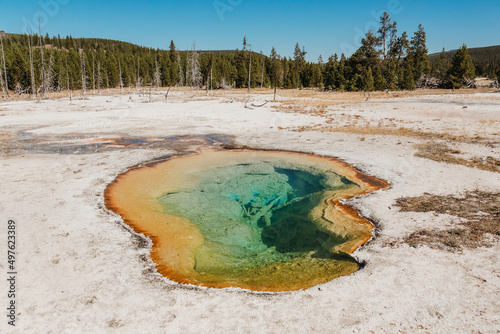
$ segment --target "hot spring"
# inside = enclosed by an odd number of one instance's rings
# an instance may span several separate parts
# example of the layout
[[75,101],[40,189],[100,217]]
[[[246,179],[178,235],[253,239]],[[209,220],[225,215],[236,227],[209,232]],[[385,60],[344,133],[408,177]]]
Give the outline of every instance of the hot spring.
[[308,288],[354,272],[359,269],[359,265],[349,254],[372,237],[373,226],[350,207],[342,204],[339,200],[387,187],[384,182],[361,173],[349,165],[333,158],[288,152],[276,152],[245,150],[205,150],[198,154],[175,157],[126,172],[109,185],[105,194],[107,207],[122,216],[125,222],[135,230],[150,237],[153,242],[152,257],[160,273],[173,281],[216,288],[235,287],[260,291],[288,291]]

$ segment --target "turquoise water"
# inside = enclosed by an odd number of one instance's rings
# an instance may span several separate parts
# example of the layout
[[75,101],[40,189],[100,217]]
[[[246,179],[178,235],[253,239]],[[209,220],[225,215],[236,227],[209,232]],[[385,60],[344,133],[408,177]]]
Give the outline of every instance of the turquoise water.
[[[198,227],[205,240],[204,244],[197,250],[195,270],[201,273],[217,274],[221,273],[240,272],[245,269],[256,268],[279,262],[284,262],[300,257],[330,258],[334,256],[328,252],[332,240],[331,236],[319,230],[310,218],[310,211],[324,200],[323,192],[353,186],[352,182],[332,172],[318,171],[311,168],[304,168],[263,161],[254,163],[236,164],[199,172],[200,183],[193,189],[183,189],[174,193],[168,193],[159,198],[167,213],[189,218]],[[329,240],[329,248],[323,247],[325,240]]]

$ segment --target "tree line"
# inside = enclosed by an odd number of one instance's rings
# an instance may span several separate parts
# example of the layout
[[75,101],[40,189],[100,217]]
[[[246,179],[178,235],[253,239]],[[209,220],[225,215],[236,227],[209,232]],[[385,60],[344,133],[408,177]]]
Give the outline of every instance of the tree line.
[[468,85],[475,76],[475,67],[465,45],[450,59],[444,52],[431,63],[429,59],[424,28],[421,24],[410,38],[406,32],[399,34],[397,24],[384,12],[378,31],[369,31],[362,40],[360,48],[350,57],[334,55],[324,61],[320,55],[317,62],[306,62],[306,50],[297,43],[292,57],[281,57],[273,47],[269,56],[252,51],[245,36],[242,49],[233,52],[213,51],[197,51],[194,46],[190,51],[179,51],[172,40],[168,50],[155,49],[104,39],[78,38],[31,34],[0,36],[0,83],[4,97],[12,91],[18,94],[31,94],[42,97],[50,92],[67,90],[96,91],[112,88],[125,88],[186,86],[211,89],[224,88],[304,88],[313,87],[327,90],[350,91],[395,90],[410,90],[420,87],[460,87]]
[[[468,53],[472,56],[475,69],[475,73],[479,76],[491,78],[499,77],[500,71],[500,45],[496,46],[485,47],[470,49]],[[430,55],[431,63],[435,62],[439,56],[444,58],[444,54],[446,54],[447,62],[450,64],[457,51],[448,51],[444,53],[440,54]]]

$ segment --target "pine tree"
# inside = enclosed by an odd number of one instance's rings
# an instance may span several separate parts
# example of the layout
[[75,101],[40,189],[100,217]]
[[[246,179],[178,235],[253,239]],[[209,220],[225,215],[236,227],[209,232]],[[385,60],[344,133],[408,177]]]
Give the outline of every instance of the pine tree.
[[[20,94],[28,91],[29,83],[29,71],[28,73],[29,64],[28,66],[25,56],[24,49],[17,45],[12,47],[8,55],[11,60],[9,66],[8,74],[8,78],[7,82],[11,83],[11,88],[15,89],[16,93]],[[0,73],[2,73],[1,68],[0,69]]]
[[451,65],[447,58],[447,55],[444,48],[443,48],[442,52],[436,59],[433,64],[432,68],[432,72],[435,77],[442,81],[446,80],[447,73]]
[[400,88],[406,90],[413,90],[416,88],[415,83],[415,77],[413,65],[414,63],[413,56],[414,55],[410,54],[405,59],[403,63],[402,72],[402,80],[400,84]]
[[312,76],[311,80],[314,87],[318,87],[319,89],[323,89],[323,73],[322,75],[323,60],[321,54],[318,59],[318,63],[316,64],[311,64],[313,65],[312,70]]
[[270,54],[271,62],[271,79],[274,86],[274,100],[276,100],[276,93],[277,87],[280,83],[281,84],[283,72],[281,63],[280,58],[280,57],[273,46],[271,52],[271,56]]
[[357,74],[355,74],[346,84],[346,89],[349,91],[358,91],[361,87],[360,80],[360,76]]
[[387,48],[389,43],[388,42],[389,38],[394,34],[393,31],[396,30],[397,24],[396,22],[392,22],[391,18],[387,12],[384,12],[383,16],[380,18],[380,22],[381,26],[377,32],[379,34],[383,50],[383,56],[385,60],[387,57]]
[[338,78],[338,69],[339,65],[338,63],[337,56],[335,55],[330,57],[326,65],[325,64],[324,77],[324,87],[329,90],[332,90],[338,88],[337,80]]
[[[236,83],[236,87],[239,88],[247,87],[248,81],[248,55],[246,51],[244,50],[237,50],[235,55],[234,62],[236,69],[236,77],[235,79]],[[246,43],[244,47],[246,48]]]
[[374,90],[374,79],[371,67],[368,67],[368,68],[365,75],[363,88],[364,90],[369,92]]
[[304,69],[305,63],[305,56],[307,52],[306,52],[304,48],[301,49],[299,43],[297,43],[295,47],[294,54],[293,73],[292,82],[294,83],[293,87],[298,88],[301,84],[301,79],[302,73]]
[[452,60],[452,65],[448,73],[449,80],[449,84],[454,88],[459,88],[466,84],[468,80],[474,79],[475,75],[474,67],[472,59],[468,52],[467,46],[465,44],[457,51]]
[[[340,58],[338,69],[335,80],[335,84],[338,90],[343,91],[345,90],[347,85],[346,78],[347,73],[346,64],[346,58],[343,52]],[[337,58],[337,56],[335,53],[334,57]]]
[[378,48],[381,44],[380,38],[375,35],[372,31],[369,31],[361,41],[361,46],[355,53],[352,58],[358,64],[362,64],[364,68],[370,67],[374,67],[378,65],[380,61],[381,52]]
[[409,53],[410,47],[410,43],[408,39],[408,36],[406,32],[403,32],[401,36],[402,37],[397,38],[393,44],[389,52],[390,56],[394,59],[395,59],[397,64],[399,64],[402,59]]
[[374,89],[380,91],[385,90],[387,85],[386,82],[386,81],[382,73],[382,71],[380,67],[376,67],[374,73]]
[[429,62],[428,51],[426,45],[426,34],[424,29],[421,23],[418,28],[417,32],[414,33],[414,36],[411,40],[411,51],[413,55],[414,65],[413,63],[414,71],[414,76],[415,80],[419,80],[422,74],[429,74],[430,70],[430,66]]

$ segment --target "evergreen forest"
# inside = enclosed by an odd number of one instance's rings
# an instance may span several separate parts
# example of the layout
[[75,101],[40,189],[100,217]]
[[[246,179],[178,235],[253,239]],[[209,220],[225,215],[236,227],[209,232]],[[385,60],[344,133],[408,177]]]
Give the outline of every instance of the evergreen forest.
[[476,50],[474,59],[465,44],[457,51],[429,56],[426,44],[427,39],[424,27],[420,25],[413,34],[399,33],[397,23],[385,12],[376,31],[369,31],[362,40],[360,48],[350,57],[335,54],[326,59],[321,57],[315,62],[306,61],[307,51],[297,43],[292,57],[282,57],[274,47],[268,54],[251,51],[245,37],[241,48],[234,51],[198,51],[194,49],[180,52],[172,40],[168,50],[153,49],[124,42],[102,39],[65,37],[34,34],[7,34],[1,38],[0,82],[4,97],[8,93],[42,95],[55,91],[70,90],[100,90],[108,88],[185,86],[210,89],[227,88],[282,88],[286,89],[313,88],[336,91],[411,90],[422,87],[435,88],[450,88],[471,87],[475,76],[500,77],[500,57],[491,56],[487,49]]

